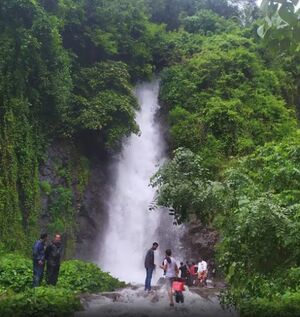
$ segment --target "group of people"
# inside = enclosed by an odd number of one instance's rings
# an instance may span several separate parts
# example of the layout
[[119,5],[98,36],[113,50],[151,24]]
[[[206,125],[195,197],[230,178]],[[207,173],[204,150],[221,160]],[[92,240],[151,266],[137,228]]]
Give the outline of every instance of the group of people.
[[180,277],[185,280],[187,285],[190,286],[198,286],[198,285],[206,287],[207,286],[208,270],[208,264],[204,259],[200,258],[197,266],[195,262],[193,262],[190,264],[187,260],[186,263],[180,262],[180,268],[179,266],[180,273]]
[[[188,261],[184,264],[185,263],[181,262],[178,268],[176,261],[172,256],[172,251],[168,248],[165,253],[165,257],[162,263],[163,264],[158,266],[163,270],[166,281],[167,279],[168,294],[170,302],[170,306],[174,306],[173,294],[172,289],[172,284],[177,277],[179,277],[180,272],[180,278],[185,280],[185,281],[188,286],[197,285],[207,286],[206,282],[208,275],[208,264],[201,257],[197,266],[193,261],[190,265]],[[147,251],[144,262],[146,271],[145,287],[145,291],[150,292],[151,290],[151,281],[154,270],[156,266],[154,260],[154,251],[156,251],[159,245],[157,242],[154,242],[151,248]]]
[[[163,264],[158,266],[164,271],[164,275],[167,281],[168,293],[169,298],[170,302],[170,306],[174,306],[173,296],[172,289],[172,284],[177,277],[179,277],[180,272],[180,278],[184,280],[186,285],[191,286],[196,286],[200,285],[206,287],[208,282],[206,282],[208,275],[208,264],[204,259],[200,258],[197,266],[195,262],[189,263],[187,260],[186,263],[180,262],[180,266],[178,268],[176,261],[172,256],[172,252],[170,249],[166,249],[165,257],[162,263]],[[158,247],[158,243],[154,242],[151,247],[147,252],[145,258],[146,277],[145,284],[145,291],[150,292],[151,290],[151,281],[154,270],[156,266],[154,262],[154,252]],[[212,268],[212,275],[215,269]]]
[[[165,257],[162,263],[159,267],[164,271],[165,276],[167,280],[168,293],[170,301],[170,306],[174,306],[174,303],[172,291],[172,284],[175,279],[179,273],[179,269],[177,265],[176,261],[172,256],[172,252],[170,249],[166,249]],[[145,258],[146,279],[145,282],[145,291],[150,292],[151,290],[151,281],[153,272],[156,266],[154,262],[154,251],[158,249],[159,244],[156,242],[154,242],[151,248],[147,252]]]
[[32,256],[33,260],[33,287],[37,287],[41,284],[44,274],[45,266],[46,268],[46,281],[48,285],[56,285],[58,279],[60,264],[63,254],[62,238],[60,234],[56,234],[53,241],[47,244],[48,234],[44,233],[40,235],[40,239],[35,242],[33,246],[33,252]]

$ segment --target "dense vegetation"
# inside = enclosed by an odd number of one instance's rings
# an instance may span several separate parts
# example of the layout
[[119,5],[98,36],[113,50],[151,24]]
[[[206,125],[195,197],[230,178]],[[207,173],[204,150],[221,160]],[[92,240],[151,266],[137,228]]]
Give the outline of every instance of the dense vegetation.
[[103,272],[94,264],[76,260],[71,260],[63,262],[60,271],[58,283],[56,287],[47,287],[43,283],[42,287],[32,289],[32,260],[15,253],[13,254],[6,254],[0,255],[0,316],[7,316],[72,316],[74,311],[83,309],[80,303],[78,294],[83,293],[93,293],[103,291],[110,291],[124,286],[125,284],[110,276],[108,273]]
[[[300,256],[298,251],[300,226],[299,157],[300,146],[297,113],[299,109],[299,42],[296,35],[298,24],[292,16],[300,17],[294,8],[297,2],[279,1],[264,1],[265,22],[260,22],[241,29],[234,26],[231,20],[223,23],[212,14],[205,14],[206,21],[202,18],[203,11],[182,21],[185,30],[191,33],[206,35],[197,49],[180,63],[163,70],[160,94],[160,100],[167,109],[173,158],[164,165],[152,179],[152,184],[159,187],[158,204],[174,208],[177,222],[186,222],[195,215],[205,224],[219,229],[220,239],[216,252],[219,265],[231,287],[221,296],[224,305],[234,305],[239,308],[242,316],[299,316],[299,280]],[[266,28],[266,21],[271,18],[274,24]],[[263,42],[255,35],[258,27],[258,35],[265,37]],[[282,18],[281,23],[275,24],[275,18]],[[214,19],[214,23],[208,23],[208,18]]]
[[[289,316],[299,311],[299,271],[300,267],[299,240],[299,158],[300,148],[297,116],[300,112],[299,13],[295,8],[298,1],[263,1],[262,17],[253,0],[109,0],[1,0],[0,7],[0,246],[5,252],[17,250],[28,255],[32,244],[40,232],[42,201],[45,196],[49,199],[48,222],[42,226],[49,232],[62,231],[68,249],[67,258],[73,255],[77,232],[76,215],[91,172],[89,158],[79,145],[88,141],[92,147],[109,154],[119,149],[122,138],[138,130],[135,120],[136,101],[131,88],[137,80],[149,78],[155,71],[162,71],[160,97],[170,129],[171,160],[153,177],[152,183],[159,188],[158,204],[173,207],[178,222],[188,221],[195,214],[204,224],[218,228],[221,238],[217,251],[218,263],[231,286],[223,297],[224,304],[236,304],[243,316]],[[1,312],[10,313],[11,301],[19,303],[16,313],[23,311],[29,296],[34,296],[41,307],[47,307],[46,298],[55,296],[52,289],[42,288],[36,292],[29,289],[31,269],[29,260],[16,256],[17,269],[10,273],[11,255],[4,255],[0,260]],[[98,291],[120,285],[93,266],[74,261],[63,264],[59,295],[70,299],[70,307],[65,305],[65,314],[79,307],[73,291]],[[41,177],[40,167],[47,161],[48,150],[59,142],[68,145],[70,159],[67,164],[55,161],[55,170],[59,183]],[[85,269],[89,276],[97,275],[100,284],[89,284],[89,277],[77,278]],[[30,315],[36,316],[36,307],[31,307]]]

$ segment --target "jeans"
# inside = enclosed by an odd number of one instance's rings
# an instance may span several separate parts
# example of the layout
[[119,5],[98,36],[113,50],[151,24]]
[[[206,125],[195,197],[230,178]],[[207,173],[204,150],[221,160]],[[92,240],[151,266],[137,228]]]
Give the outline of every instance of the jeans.
[[33,261],[33,287],[37,287],[40,286],[41,283],[43,278],[44,270],[44,265],[39,265],[37,261]]
[[151,282],[152,276],[154,269],[155,268],[146,268],[146,275],[145,286],[145,290],[149,290],[150,292],[151,288]]

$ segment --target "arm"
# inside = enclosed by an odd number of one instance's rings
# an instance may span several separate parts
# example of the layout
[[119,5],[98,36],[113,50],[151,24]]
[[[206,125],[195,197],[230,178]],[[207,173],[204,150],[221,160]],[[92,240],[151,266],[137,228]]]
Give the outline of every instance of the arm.
[[51,251],[51,245],[49,245],[46,247],[45,254],[45,259],[48,260],[49,259],[49,255]]
[[166,258],[163,262],[163,265],[159,265],[161,266],[159,267],[165,271],[167,270],[167,261]]
[[45,254],[44,247],[43,243],[39,242],[35,244],[33,253],[34,255],[34,259],[40,263],[38,264],[43,264],[43,263],[45,260]]
[[175,270],[176,276],[177,278],[179,274],[179,270],[177,265],[175,262]]

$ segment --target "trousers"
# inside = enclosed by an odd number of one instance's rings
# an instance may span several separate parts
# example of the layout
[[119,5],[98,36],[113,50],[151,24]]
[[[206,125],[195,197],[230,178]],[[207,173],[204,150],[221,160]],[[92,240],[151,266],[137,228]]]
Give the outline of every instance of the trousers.
[[146,273],[145,286],[145,290],[146,290],[150,291],[151,289],[151,281],[154,268],[146,268]]

